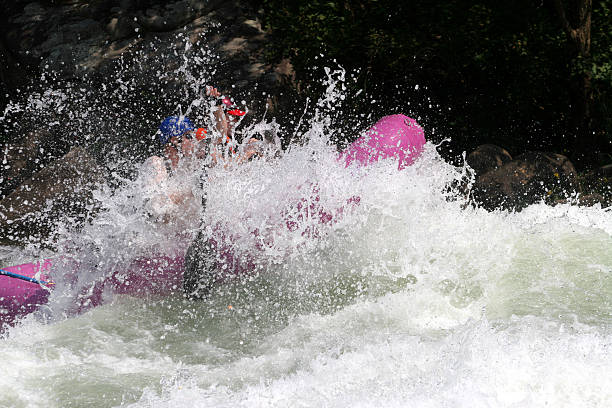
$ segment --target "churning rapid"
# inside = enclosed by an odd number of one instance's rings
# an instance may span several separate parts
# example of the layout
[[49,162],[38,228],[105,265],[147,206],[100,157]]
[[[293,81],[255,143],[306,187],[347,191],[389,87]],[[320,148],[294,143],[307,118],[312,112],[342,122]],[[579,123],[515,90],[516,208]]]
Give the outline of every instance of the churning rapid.
[[[3,248],[3,262],[31,261],[30,256],[72,256],[80,259],[79,282],[86,284],[130,263],[135,257],[184,251],[200,228],[231,237],[233,249],[244,256],[256,252],[257,274],[220,285],[205,301],[186,300],[180,292],[168,297],[108,296],[107,303],[75,317],[63,312],[71,293],[54,291],[47,306],[7,331],[0,341],[0,406],[107,407],[261,406],[476,407],[611,407],[612,401],[612,212],[596,207],[533,205],[519,213],[489,212],[471,206],[449,188],[471,172],[444,162],[430,142],[417,163],[399,172],[394,161],[382,161],[366,168],[345,167],[329,140],[335,131],[326,113],[341,95],[342,82],[332,81],[299,139],[285,151],[239,165],[212,168],[204,181],[194,172],[193,185],[207,191],[207,204],[200,217],[175,224],[156,224],[147,208],[147,192],[135,177],[96,190],[95,198],[103,204],[96,218],[76,232],[67,225],[55,233],[55,255],[31,249]],[[326,225],[303,216],[292,229],[277,227],[300,200],[311,200],[316,189],[316,205],[342,214]],[[258,132],[290,132],[264,120],[244,130],[244,136]],[[205,104],[194,104],[189,109],[207,109]]]

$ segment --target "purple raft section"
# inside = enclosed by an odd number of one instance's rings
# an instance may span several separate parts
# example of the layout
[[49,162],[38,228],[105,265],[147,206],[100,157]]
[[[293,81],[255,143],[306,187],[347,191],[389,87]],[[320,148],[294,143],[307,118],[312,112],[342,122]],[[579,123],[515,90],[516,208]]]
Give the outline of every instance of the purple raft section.
[[116,272],[106,282],[111,288],[114,293],[125,294],[136,296],[158,295],[163,296],[182,290],[182,286],[184,267],[184,256],[160,256],[148,258],[139,258],[132,261],[129,268],[129,272]]
[[394,158],[398,160],[398,166],[400,170],[411,165],[420,155],[426,142],[423,128],[413,119],[405,115],[397,114],[384,117],[377,122],[361,137],[348,146],[343,155],[347,166],[355,161],[364,166],[383,159]]
[[[132,261],[125,271],[117,271],[104,280],[96,282],[95,286],[85,288],[79,293],[75,293],[74,304],[70,310],[65,311],[70,314],[78,314],[104,303],[104,293],[125,294],[133,296],[140,296],[157,295],[164,296],[182,290],[182,283],[184,268],[184,256],[158,256],[149,258],[138,258]],[[12,277],[0,275],[0,331],[4,325],[11,325],[19,318],[31,313],[48,302],[50,290],[39,285]],[[78,271],[78,262],[74,262],[71,266],[75,270],[67,271],[54,271],[51,259],[42,262],[26,264],[2,268],[6,271],[29,277],[47,281],[51,279],[51,275],[68,277]],[[70,262],[59,262],[65,268]],[[70,279],[63,279],[62,282],[70,281]],[[40,271],[40,276],[34,276]]]
[[[32,312],[41,305],[47,302],[49,295],[49,289],[45,288],[38,284],[2,275],[0,275],[0,329],[3,323],[11,323],[16,319]],[[51,267],[51,260],[47,260],[39,262],[7,267],[1,269],[17,274],[37,279],[46,281],[50,279],[48,274]]]

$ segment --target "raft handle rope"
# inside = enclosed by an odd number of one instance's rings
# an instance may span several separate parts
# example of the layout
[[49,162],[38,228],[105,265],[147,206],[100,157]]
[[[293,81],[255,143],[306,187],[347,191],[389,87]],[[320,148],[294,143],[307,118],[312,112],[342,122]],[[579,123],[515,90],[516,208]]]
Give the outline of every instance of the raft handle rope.
[[0,277],[1,275],[5,276],[18,279],[37,284],[47,286],[52,286],[56,283],[48,281],[40,280],[30,277],[23,275],[18,274],[2,269],[0,269]]

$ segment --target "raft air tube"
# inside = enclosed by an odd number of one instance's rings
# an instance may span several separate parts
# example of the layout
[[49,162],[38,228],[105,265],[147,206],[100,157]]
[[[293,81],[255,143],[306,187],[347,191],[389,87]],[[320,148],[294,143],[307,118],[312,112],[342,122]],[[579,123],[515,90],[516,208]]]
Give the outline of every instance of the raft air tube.
[[[381,160],[394,159],[398,161],[398,169],[401,170],[413,164],[420,155],[426,142],[423,128],[413,119],[405,115],[397,114],[383,117],[377,122],[362,136],[349,145],[341,155],[339,160],[344,160],[347,167],[354,164],[366,166]],[[188,249],[185,261],[185,269],[183,283],[184,292],[190,297],[199,298],[207,295],[216,284],[236,276],[251,273],[254,268],[254,263],[250,262],[245,266],[237,262],[232,255],[230,250],[219,245],[215,240],[207,239],[201,232]],[[298,202],[297,207],[300,212],[309,212],[317,218],[321,224],[329,224],[335,222],[333,215],[321,209],[305,206]],[[357,205],[360,197],[352,197],[347,200],[347,205]],[[287,220],[286,227],[292,231],[293,220]],[[317,196],[312,202],[319,201]],[[336,213],[342,213],[341,209]]]

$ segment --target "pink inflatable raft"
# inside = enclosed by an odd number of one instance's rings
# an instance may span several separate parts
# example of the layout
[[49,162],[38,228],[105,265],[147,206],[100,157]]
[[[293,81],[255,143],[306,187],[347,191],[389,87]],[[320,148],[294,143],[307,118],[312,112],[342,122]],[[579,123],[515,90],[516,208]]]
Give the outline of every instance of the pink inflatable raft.
[[[102,281],[96,281],[76,292],[70,309],[63,311],[69,314],[79,314],[93,307],[100,306],[103,302],[105,293],[126,294],[134,296],[153,295],[168,295],[181,289],[184,269],[184,257],[157,256],[153,258],[137,258],[130,263],[126,271],[116,271]],[[39,262],[7,267],[0,269],[0,330],[4,324],[11,324],[17,319],[30,313],[48,302],[49,296],[59,283],[53,282],[52,274],[54,274],[52,260],[45,260]],[[64,261],[57,262],[64,268],[78,271],[78,266],[75,261]],[[71,286],[74,281],[69,273],[62,276],[62,283]]]
[[[132,261],[126,271],[116,271],[102,281],[98,281],[91,287],[85,288],[76,296],[73,307],[67,312],[77,314],[101,304],[105,293],[137,295],[167,295],[187,288],[184,283],[185,261],[183,256],[173,257],[159,256],[152,258],[140,258]],[[384,117],[345,150],[341,157],[348,166],[354,163],[364,166],[383,159],[396,159],[400,170],[412,164],[421,153],[425,142],[424,131],[415,120],[403,115],[392,115]],[[0,269],[0,329],[46,304],[56,285],[53,281],[54,270],[51,259],[39,262],[7,267]],[[206,247],[217,252],[216,259],[225,262],[224,270],[235,270],[230,275],[240,275],[243,267],[239,266],[231,253],[218,247],[215,242],[208,241]],[[318,218],[322,224],[333,222],[334,216],[323,211]],[[347,204],[358,204],[358,197],[347,198]],[[292,229],[293,221],[287,219],[286,228]],[[303,211],[313,211],[311,207]],[[214,278],[217,282],[224,278]],[[185,281],[190,280],[185,275]]]

